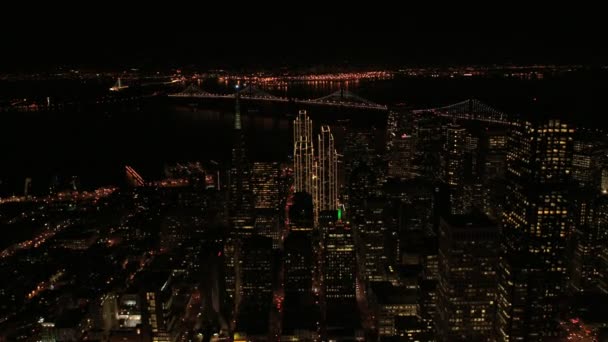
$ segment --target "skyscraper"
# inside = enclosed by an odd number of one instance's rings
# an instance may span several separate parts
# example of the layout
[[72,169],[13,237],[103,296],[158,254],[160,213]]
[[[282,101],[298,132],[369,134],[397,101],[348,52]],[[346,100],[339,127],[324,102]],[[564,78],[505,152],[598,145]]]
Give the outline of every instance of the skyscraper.
[[[306,232],[290,232],[285,240],[284,257],[285,262],[284,267],[284,286],[285,298],[284,303],[282,332],[284,336],[292,335],[297,335],[304,331],[317,335],[319,316],[319,307],[316,295],[316,290],[313,294],[313,275],[315,262],[315,258],[312,240]],[[310,339],[303,338],[305,341]]]
[[360,327],[360,317],[357,306],[356,295],[356,258],[352,230],[349,223],[341,220],[341,215],[338,210],[338,220],[333,222],[328,221],[324,222],[328,227],[320,227],[324,231],[323,248],[324,256],[322,270],[323,299],[324,303],[326,338],[340,340],[336,337],[345,333],[349,335],[355,333]]
[[330,224],[325,234],[324,241],[324,252],[325,254],[323,275],[324,273],[325,298],[328,305],[353,302],[355,299],[356,267],[355,260],[355,250],[352,232],[349,223],[339,220]]
[[306,192],[312,195],[314,194],[313,183],[313,176],[314,148],[312,138],[312,122],[305,110],[300,110],[298,115],[294,122],[294,179],[295,192]]
[[452,214],[463,214],[466,210],[463,198],[463,194],[465,175],[465,160],[466,138],[466,130],[462,127],[456,124],[450,124],[446,129],[446,138],[443,150],[443,173],[442,177],[449,189],[449,194],[450,210]]
[[404,132],[398,136],[392,137],[392,143],[389,160],[388,169],[388,176],[403,179],[415,177],[415,171],[413,165],[415,153],[415,147],[416,139],[410,134]]
[[241,281],[240,285],[241,299],[238,310],[237,322],[237,326],[236,330],[254,334],[263,334],[268,331],[270,309],[272,302],[272,239],[258,235],[254,235],[245,239],[241,250],[242,258],[242,265],[240,271],[240,275]]
[[394,262],[394,258],[392,256],[387,242],[391,240],[395,241],[398,240],[396,233],[393,237],[388,226],[390,221],[387,217],[385,203],[382,198],[368,198],[365,202],[365,218],[362,224],[357,225],[356,238],[357,245],[360,253],[361,266],[361,270],[369,281],[380,281],[385,280],[386,269],[389,265],[389,261]]
[[318,196],[315,205],[317,211],[328,210],[336,210],[338,203],[337,160],[338,161],[337,155],[334,143],[334,139],[329,126],[321,126],[321,132],[318,137],[318,169],[317,173],[318,189]]
[[477,212],[473,214],[461,215],[449,215],[441,219],[439,239],[439,272],[436,328],[439,339],[444,341],[467,340],[488,340],[493,336],[494,308],[496,288],[496,263],[498,259],[498,245],[499,241],[498,226],[487,218],[483,213]]
[[497,299],[497,338],[503,341],[526,340],[539,340],[547,336],[553,336],[556,330],[555,321],[558,307],[557,301],[566,288],[566,261],[568,240],[571,232],[569,212],[570,208],[568,193],[570,186],[574,129],[569,125],[558,120],[549,120],[535,123],[523,122],[511,131],[507,156],[507,187],[502,220],[502,253],[498,273],[499,283]]
[[293,296],[310,296],[312,293],[312,279],[314,259],[313,258],[313,247],[311,239],[307,233],[295,231],[290,233],[285,240],[285,289],[286,297]]
[[253,162],[252,183],[252,190],[255,197],[254,205],[255,209],[268,209],[279,210],[279,166],[278,162]]
[[571,268],[570,283],[571,287],[576,291],[592,291],[597,290],[601,283],[600,280],[603,267],[601,260],[602,252],[608,241],[608,198],[604,196],[597,197],[595,191],[588,191],[582,190],[573,198],[574,222],[575,228],[573,241],[574,249]]
[[238,90],[236,94],[235,113],[235,119],[233,131],[233,143],[231,165],[229,176],[229,213],[230,231],[226,238],[224,248],[226,268],[225,269],[226,290],[228,295],[234,301],[234,304],[238,303],[238,297],[236,292],[237,282],[239,243],[242,238],[252,234],[254,225],[253,218],[253,195],[251,189],[251,172],[246,157],[246,146],[242,126],[239,97]]
[[230,174],[230,217],[234,231],[239,235],[244,231],[251,231],[253,227],[253,195],[251,187],[251,169],[248,163],[246,153],[246,144],[243,133],[242,126],[239,97],[238,91],[236,94],[235,119],[233,132],[234,136]]

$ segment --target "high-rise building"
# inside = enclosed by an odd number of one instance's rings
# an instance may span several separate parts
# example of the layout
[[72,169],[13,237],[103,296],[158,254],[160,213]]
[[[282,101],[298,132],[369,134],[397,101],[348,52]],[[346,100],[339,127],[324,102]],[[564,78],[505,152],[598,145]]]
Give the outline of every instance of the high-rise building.
[[388,176],[391,177],[403,179],[411,178],[416,175],[413,164],[414,160],[416,140],[412,134],[404,132],[397,136],[391,137],[393,142],[391,147],[390,156],[388,167]]
[[584,150],[573,153],[573,157],[572,165],[573,173],[573,178],[580,186],[585,187],[592,187],[593,185],[597,185],[597,183],[593,184],[596,180],[594,166],[594,156],[591,150]]
[[337,166],[338,158],[334,143],[334,139],[329,126],[321,126],[321,132],[318,137],[318,169],[316,174],[318,185],[317,198],[314,209],[318,212],[324,210],[336,210],[338,205],[338,183]]
[[252,190],[255,198],[254,205],[255,209],[272,209],[279,210],[279,163],[275,162],[253,162],[252,179]]
[[439,275],[437,301],[436,329],[439,340],[447,341],[464,340],[489,340],[493,335],[495,298],[496,288],[496,265],[498,258],[499,237],[498,226],[479,211],[472,214],[448,216],[442,218],[440,224],[438,264],[439,268]]
[[555,322],[558,306],[557,302],[566,289],[567,261],[567,248],[571,232],[570,205],[569,197],[574,129],[569,125],[558,120],[549,120],[535,123],[523,122],[511,130],[507,158],[507,184],[502,219],[502,251],[498,271],[499,285],[497,299],[497,339],[504,341],[527,340],[539,340],[555,334],[557,328]]
[[431,178],[439,178],[442,176],[440,152],[443,150],[442,142],[442,130],[440,121],[436,116],[428,115],[416,116],[413,128],[416,139],[415,153],[415,157],[417,161],[417,166],[421,176]]
[[325,317],[325,332],[321,334],[326,338],[339,340],[344,337],[344,334],[349,335],[352,341],[353,336],[361,327],[356,298],[356,257],[352,231],[349,223],[340,219],[341,214],[338,210],[338,221],[326,221],[327,227],[320,227],[324,233],[323,244],[322,288]]
[[314,264],[313,255],[312,241],[308,234],[296,231],[289,234],[285,240],[284,252],[285,266],[285,271],[284,288],[286,297],[293,296],[310,296],[312,293],[312,286],[313,264]]
[[318,336],[320,316],[320,307],[318,301],[318,289],[313,288],[313,277],[315,261],[315,255],[313,249],[313,240],[307,232],[291,231],[285,240],[284,247],[284,290],[285,296],[283,314],[282,334],[287,339],[288,336],[297,337],[301,340],[310,340]]
[[465,165],[466,141],[466,129],[454,123],[448,125],[446,129],[446,137],[444,145],[442,158],[443,172],[442,178],[445,184],[448,186],[450,207],[451,214],[463,214],[466,210],[466,204],[463,198],[465,175]]
[[305,110],[300,110],[293,124],[294,128],[294,187],[296,192],[306,192],[313,195],[314,191],[313,186],[314,164],[314,148],[312,138],[312,122]]
[[365,208],[364,220],[361,224],[357,224],[356,239],[357,245],[360,252],[361,268],[366,278],[370,281],[380,281],[385,280],[386,269],[389,265],[389,261],[396,262],[397,258],[392,257],[388,243],[391,240],[398,241],[396,234],[393,237],[389,228],[389,220],[386,213],[386,202],[381,198],[367,198]]
[[242,264],[240,268],[240,290],[241,298],[238,310],[237,319],[236,331],[243,332],[250,334],[263,334],[268,331],[270,310],[272,303],[272,239],[258,235],[254,235],[244,240],[241,251],[242,257]]
[[355,301],[356,270],[354,241],[350,224],[339,219],[338,221],[331,223],[325,233],[324,240],[324,265],[323,270],[325,299],[328,305]]
[[589,190],[581,190],[573,199],[574,220],[575,230],[573,239],[574,251],[573,253],[570,278],[570,285],[576,291],[593,291],[598,289],[603,268],[601,260],[602,251],[608,243],[608,198],[605,196],[597,197],[595,191]]
[[242,126],[239,97],[238,91],[236,94],[235,115],[235,119],[233,131],[234,137],[232,152],[231,166],[229,176],[229,210],[230,232],[225,240],[224,250],[226,263],[225,267],[226,289],[228,296],[237,303],[238,297],[236,292],[237,282],[239,244],[243,238],[251,235],[254,227],[253,216],[253,195],[251,189],[251,171],[246,156],[246,146]]
[[233,131],[234,137],[230,174],[230,218],[232,223],[232,227],[239,236],[245,230],[250,232],[253,228],[253,195],[251,187],[251,169],[246,157],[246,143],[243,135],[239,98],[238,91],[236,95],[235,118]]

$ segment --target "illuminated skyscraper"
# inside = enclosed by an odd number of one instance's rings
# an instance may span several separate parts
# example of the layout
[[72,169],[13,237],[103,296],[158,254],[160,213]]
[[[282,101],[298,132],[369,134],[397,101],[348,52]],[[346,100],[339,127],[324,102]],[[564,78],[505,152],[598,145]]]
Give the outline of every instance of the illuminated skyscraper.
[[300,339],[284,339],[287,340],[314,340],[308,336],[302,336],[302,333],[317,336],[317,332],[319,327],[317,323],[320,319],[320,311],[316,295],[317,291],[313,292],[313,277],[315,261],[315,255],[313,249],[313,241],[307,232],[291,231],[285,240],[284,257],[284,291],[285,295],[284,300],[283,319],[282,332],[284,336],[289,336],[300,335]]
[[312,195],[314,194],[313,175],[314,150],[312,138],[312,123],[305,110],[300,110],[298,116],[293,123],[294,129],[294,186],[296,192],[306,192]]
[[251,171],[247,162],[246,155],[246,146],[242,128],[239,97],[238,91],[236,94],[235,115],[235,119],[233,132],[234,136],[229,182],[230,186],[229,193],[229,218],[231,226],[231,230],[227,237],[224,247],[224,251],[226,260],[225,270],[226,290],[229,297],[238,304],[238,297],[235,291],[238,286],[237,282],[239,243],[243,238],[251,235],[254,227],[253,216],[253,194],[251,190]]
[[503,341],[528,340],[539,340],[555,334],[556,329],[555,322],[558,306],[557,302],[566,289],[567,249],[571,228],[569,191],[571,174],[574,128],[558,120],[550,120],[538,123],[522,122],[511,131],[507,156],[507,187],[502,220],[502,253],[498,273],[499,284],[497,298],[497,339]]
[[367,198],[365,204],[364,221],[356,226],[357,231],[356,240],[360,255],[360,267],[364,274],[366,279],[370,281],[380,281],[385,280],[385,270],[394,259],[390,252],[393,249],[388,247],[388,241],[398,241],[397,235],[391,236],[386,212],[385,203],[381,198]]
[[270,209],[279,210],[279,164],[276,162],[253,162],[252,183],[252,188],[255,198],[255,209]]
[[[328,339],[332,339],[338,331],[353,331],[358,328],[360,315],[357,310],[356,291],[356,259],[353,232],[349,223],[341,220],[341,214],[338,210],[338,220],[333,222],[329,221],[323,223],[328,226],[320,228],[324,232],[323,245],[324,261],[322,269],[322,278],[325,319]],[[323,216],[328,213],[324,211]]]
[[312,280],[314,260],[313,256],[313,247],[311,239],[306,233],[296,231],[290,233],[285,240],[285,291],[286,297],[310,297],[312,294]]
[[251,170],[246,157],[246,143],[243,135],[239,99],[239,94],[237,91],[236,96],[234,131],[234,140],[232,154],[230,176],[230,217],[233,228],[237,233],[237,235],[241,235],[242,231],[251,231],[253,227],[253,195],[251,187]]
[[574,237],[574,252],[571,260],[572,264],[572,269],[570,277],[570,285],[576,291],[591,291],[595,290],[599,287],[602,270],[603,268],[601,260],[602,251],[607,246],[608,238],[608,197],[605,196],[597,197],[595,191],[590,191],[580,190],[573,199],[574,221],[575,228]]
[[415,177],[415,171],[412,165],[415,153],[415,147],[416,139],[411,134],[401,133],[401,134],[392,138],[392,142],[388,167],[388,176],[391,177],[405,179]]
[[337,161],[338,161],[334,143],[334,139],[329,126],[321,126],[321,133],[318,137],[318,166],[317,173],[318,191],[317,193],[318,197],[315,204],[315,209],[317,212],[325,210],[336,210],[338,205]]
[[355,251],[352,231],[349,224],[341,220],[330,223],[325,233],[324,242],[324,273],[325,296],[326,301],[329,305],[334,304],[350,303],[355,300],[356,267],[355,258]]
[[279,214],[279,193],[280,189],[279,180],[279,164],[276,162],[253,162],[252,183],[252,188],[255,199],[254,203],[255,211],[255,228],[258,233],[262,235],[273,239],[273,248],[278,249],[281,238],[281,234]]
[[240,270],[240,276],[241,280],[240,287],[241,300],[239,305],[236,331],[257,334],[263,334],[268,330],[270,309],[272,304],[272,239],[258,235],[254,235],[245,239],[241,250],[242,262]]
[[465,203],[463,199],[465,170],[466,129],[456,124],[450,124],[446,129],[446,139],[443,150],[443,180],[447,185],[449,189],[449,195],[450,209],[452,214],[462,214],[466,212]]
[[440,341],[476,341],[489,340],[493,336],[494,314],[496,286],[496,265],[498,258],[498,247],[499,241],[498,226],[483,214],[476,212],[475,214],[459,215],[450,215],[442,219],[440,224],[438,264],[439,270],[436,329]]

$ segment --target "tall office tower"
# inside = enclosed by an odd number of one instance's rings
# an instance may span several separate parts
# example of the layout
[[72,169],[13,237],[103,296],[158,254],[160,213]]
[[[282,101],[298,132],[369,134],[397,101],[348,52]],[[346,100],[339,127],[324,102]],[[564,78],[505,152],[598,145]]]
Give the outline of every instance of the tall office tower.
[[244,240],[241,251],[242,257],[242,263],[240,271],[240,279],[241,277],[240,290],[241,298],[238,310],[236,326],[236,331],[254,335],[267,333],[269,325],[269,316],[272,303],[272,278],[272,239],[258,235],[254,235]]
[[338,159],[334,143],[334,139],[329,126],[321,126],[321,132],[318,137],[318,170],[317,175],[318,189],[318,198],[315,204],[316,211],[329,210],[336,210],[338,205],[338,186],[337,165]]
[[351,222],[361,223],[358,217],[363,215],[364,201],[367,197],[379,191],[380,178],[384,179],[381,169],[382,161],[375,162],[375,153],[372,147],[372,138],[370,133],[354,131],[348,133],[345,140],[344,155],[343,159],[344,163],[344,182],[345,186],[343,194],[343,199],[347,208]]
[[307,234],[300,232],[290,232],[286,239],[284,248],[285,270],[284,289],[286,297],[293,296],[301,296],[306,297],[312,295],[312,285],[313,263],[314,265],[312,240]]
[[353,172],[359,167],[363,165],[372,165],[376,153],[372,145],[373,138],[370,132],[358,131],[348,131],[344,143],[344,154],[343,158],[344,166],[344,176],[345,182],[347,185]]
[[429,115],[416,116],[413,127],[414,131],[413,133],[416,138],[415,154],[416,164],[420,174],[424,177],[435,179],[442,177],[440,152],[443,150],[442,141],[442,130],[440,120],[436,117]]
[[393,142],[391,148],[388,166],[388,176],[390,177],[404,179],[412,178],[416,175],[413,164],[415,155],[415,151],[416,139],[412,134],[404,132],[392,138]]
[[234,135],[231,164],[230,177],[230,217],[233,228],[239,236],[244,231],[252,232],[253,224],[253,194],[251,190],[251,170],[248,163],[246,155],[246,144],[242,128],[239,98],[239,94],[237,91],[236,95],[235,118],[233,133]]
[[585,149],[574,152],[573,157],[572,166],[572,170],[573,178],[581,187],[585,187],[590,188],[598,185],[595,169],[594,155],[593,150],[589,149]]
[[575,229],[573,241],[574,241],[574,251],[572,259],[570,282],[571,287],[576,291],[592,291],[597,290],[602,271],[601,259],[602,250],[608,241],[608,197],[605,196],[597,197],[595,191],[589,190],[581,190],[573,197],[574,221]]
[[488,215],[498,220],[501,216],[504,194],[504,178],[506,166],[507,131],[503,129],[490,128],[484,131],[484,138],[480,144],[480,149],[481,163],[483,163],[481,178],[483,186],[481,190],[483,203],[480,208]]
[[355,333],[360,327],[360,316],[358,310],[356,298],[356,257],[352,231],[349,223],[341,220],[333,222],[326,222],[329,226],[320,229],[325,232],[323,242],[322,285],[322,301],[325,314],[325,330],[322,334],[328,339],[334,339],[339,340],[337,336],[347,334]]
[[494,311],[495,295],[497,286],[496,277],[496,264],[498,260],[499,236],[498,226],[479,211],[472,214],[448,216],[442,218],[440,224],[438,264],[439,271],[436,330],[440,341],[454,341],[458,340],[475,341],[489,340],[493,335]]
[[513,128],[511,132],[507,157],[507,184],[502,223],[502,253],[498,273],[499,283],[497,299],[497,339],[504,341],[527,340],[540,340],[555,333],[555,319],[558,307],[557,303],[566,286],[567,260],[567,247],[571,233],[569,192],[572,160],[573,128],[557,119],[536,123],[524,122]]
[[356,271],[354,242],[350,225],[346,222],[340,220],[330,224],[327,228],[324,238],[324,268],[323,266],[325,300],[328,305],[346,303],[352,303],[355,299]]
[[255,209],[272,209],[279,210],[279,163],[275,162],[253,162],[252,179],[252,190],[255,198],[254,205]]
[[[285,298],[284,303],[282,333],[285,337],[289,336],[300,335],[303,333],[317,335],[319,316],[319,307],[317,297],[317,291],[313,291],[313,276],[315,261],[312,238],[306,232],[290,232],[285,240],[284,249],[284,288]],[[311,340],[301,335],[300,339]]]
[[235,119],[233,131],[234,137],[232,152],[231,167],[229,175],[229,220],[231,225],[231,229],[226,239],[224,248],[226,264],[226,290],[229,297],[238,302],[238,297],[236,293],[236,287],[238,262],[239,242],[242,238],[251,235],[253,231],[253,195],[251,191],[251,172],[246,157],[246,146],[242,126],[239,97],[238,91],[236,94],[235,115]]
[[416,149],[416,131],[414,127],[416,117],[409,112],[399,113],[390,111],[387,120],[386,150],[388,159],[388,166],[387,173],[388,177],[401,179],[412,178],[416,175],[416,170],[414,165],[414,161]]
[[346,190],[348,195],[347,208],[349,219],[358,226],[364,222],[365,208],[366,199],[373,193],[377,186],[375,170],[371,166],[365,165],[360,165],[352,172],[349,180],[347,189]]
[[313,176],[314,148],[312,138],[312,122],[305,110],[300,110],[298,116],[294,121],[294,186],[296,192],[306,192],[312,195],[314,193],[313,184]]
[[433,336],[435,335],[435,322],[437,303],[437,286],[439,274],[438,261],[438,245],[437,236],[433,235],[427,235],[424,240],[424,250],[421,256],[421,263],[422,269],[419,281],[420,293],[420,304],[421,318],[424,329],[427,333]]
[[280,194],[281,190],[280,177],[280,165],[276,162],[254,162],[252,173],[252,188],[255,199],[254,201],[255,213],[255,231],[259,234],[273,239],[273,248],[277,250],[280,246],[282,232],[281,228],[280,209]]
[[466,130],[462,127],[456,124],[449,124],[446,129],[446,138],[443,149],[442,163],[443,167],[443,174],[442,178],[445,184],[448,186],[450,207],[451,214],[463,214],[466,210],[466,205],[463,200],[463,193],[465,177],[465,166]]
[[355,240],[358,247],[360,264],[360,268],[363,272],[366,279],[370,281],[381,281],[386,280],[386,270],[390,262],[395,262],[399,258],[389,252],[395,249],[388,245],[391,240],[398,243],[398,238],[396,234],[392,236],[388,226],[389,222],[386,212],[386,201],[382,198],[368,198],[365,202],[365,208],[364,221],[360,224],[356,224]]

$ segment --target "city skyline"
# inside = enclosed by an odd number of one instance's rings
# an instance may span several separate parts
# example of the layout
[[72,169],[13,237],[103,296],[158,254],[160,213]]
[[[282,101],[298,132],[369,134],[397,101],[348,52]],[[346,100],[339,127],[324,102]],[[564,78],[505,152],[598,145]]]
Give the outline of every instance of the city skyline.
[[608,339],[608,132],[601,104],[607,94],[608,66],[604,61],[606,47],[581,31],[562,32],[558,30],[493,32],[468,29],[468,24],[453,30],[408,30],[410,24],[431,26],[441,18],[432,16],[389,29],[371,20],[324,26],[317,15],[306,19],[240,21],[236,14],[215,25],[208,10],[192,23],[175,13],[179,26],[163,20],[150,28],[122,13],[110,27],[97,26],[92,15],[49,27],[45,40],[33,45],[25,31],[5,42],[10,47],[0,74],[0,252],[0,280],[0,341],[135,341],[139,342],[396,341],[602,341]]

